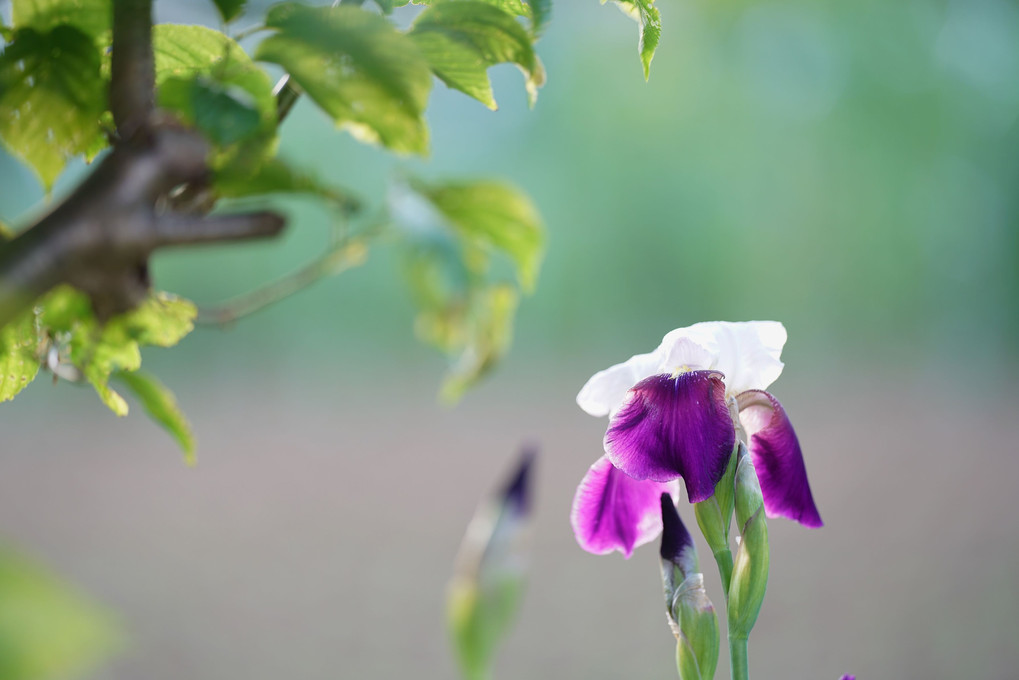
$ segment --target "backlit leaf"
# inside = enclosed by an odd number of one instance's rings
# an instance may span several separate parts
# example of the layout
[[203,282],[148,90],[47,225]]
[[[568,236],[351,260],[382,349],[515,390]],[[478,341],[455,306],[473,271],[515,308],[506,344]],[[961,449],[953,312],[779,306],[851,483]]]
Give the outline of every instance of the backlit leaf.
[[426,153],[428,144],[427,128],[423,115],[431,85],[431,76],[426,62],[415,42],[395,29],[385,18],[357,7],[308,7],[292,3],[273,6],[267,14],[266,24],[277,32],[261,43],[256,53],[257,59],[281,65],[309,96],[339,124],[364,141],[378,141],[396,152]]
[[410,34],[427,58],[433,71],[447,85],[477,99],[493,110],[497,107],[486,70],[497,63],[514,63],[525,73],[529,98],[533,102],[539,86],[544,83],[544,72],[533,51],[532,38],[514,16],[495,6],[481,1],[440,2],[422,12],[415,22]]
[[19,29],[0,55],[0,137],[8,148],[33,168],[46,189],[50,188],[70,157],[85,153],[102,141],[103,132],[99,120],[106,107],[106,84],[101,72],[101,58],[93,39],[74,26],[62,25],[43,33],[31,28]]
[[646,81],[649,77],[650,65],[659,42],[661,33],[661,19],[659,11],[653,4],[654,0],[615,0],[620,9],[638,23],[639,29],[639,42],[638,49]]
[[123,383],[138,399],[150,417],[165,428],[178,443],[185,454],[185,460],[190,465],[194,465],[194,439],[190,424],[178,405],[175,397],[172,392],[153,376],[139,371],[131,372],[118,371],[112,375],[117,380]]
[[31,28],[40,32],[49,31],[62,24],[74,26],[92,38],[97,38],[109,29],[112,15],[111,0],[13,0],[12,13],[14,28]]
[[28,310],[0,329],[0,401],[10,400],[28,385],[36,377],[40,366],[37,353],[39,343],[35,323],[35,315],[33,310]]

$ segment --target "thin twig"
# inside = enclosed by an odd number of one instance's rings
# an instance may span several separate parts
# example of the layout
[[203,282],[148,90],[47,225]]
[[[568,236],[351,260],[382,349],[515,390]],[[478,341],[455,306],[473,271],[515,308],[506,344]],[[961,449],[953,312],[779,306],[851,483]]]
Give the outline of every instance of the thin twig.
[[300,269],[284,277],[236,298],[219,306],[199,309],[197,323],[205,325],[229,325],[244,317],[251,315],[308,287],[322,279],[360,265],[366,260],[368,249],[364,239],[354,239],[338,247],[333,248],[321,257],[311,262]]

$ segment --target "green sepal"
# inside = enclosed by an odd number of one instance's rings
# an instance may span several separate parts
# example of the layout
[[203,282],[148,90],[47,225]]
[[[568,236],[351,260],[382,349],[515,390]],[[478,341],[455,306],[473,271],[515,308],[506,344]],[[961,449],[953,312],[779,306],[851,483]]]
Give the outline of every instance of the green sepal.
[[712,680],[717,665],[720,646],[720,635],[717,615],[703,585],[703,575],[699,573],[689,575],[677,590],[670,612],[670,621],[677,638],[677,667],[681,680]]

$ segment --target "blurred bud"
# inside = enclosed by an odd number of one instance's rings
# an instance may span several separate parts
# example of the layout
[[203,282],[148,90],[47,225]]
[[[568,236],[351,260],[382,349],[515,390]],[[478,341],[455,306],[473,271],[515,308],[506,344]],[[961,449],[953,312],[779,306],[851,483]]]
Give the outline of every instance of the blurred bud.
[[717,617],[703,584],[703,575],[699,573],[697,556],[692,538],[680,519],[670,495],[666,493],[661,496],[663,528],[660,556],[669,623],[677,641],[677,667],[681,680],[709,680],[714,677],[719,651],[719,633]]
[[456,559],[454,574],[449,586],[447,604],[448,623],[462,673],[469,680],[488,678],[495,649],[509,631],[524,591],[529,549],[531,498],[531,473],[535,451],[527,449],[523,453],[518,467],[499,493],[484,501],[469,524]]
[[768,533],[759,481],[750,456],[744,454],[738,461],[735,477],[735,510],[737,521],[741,527],[741,539],[735,560],[728,598],[729,638],[747,638],[758,616],[765,595],[769,569]]
[[734,507],[734,479],[738,449],[734,448],[724,475],[716,486],[713,496],[702,502],[693,504],[696,518],[699,526],[709,546],[715,554],[729,550],[729,529]]

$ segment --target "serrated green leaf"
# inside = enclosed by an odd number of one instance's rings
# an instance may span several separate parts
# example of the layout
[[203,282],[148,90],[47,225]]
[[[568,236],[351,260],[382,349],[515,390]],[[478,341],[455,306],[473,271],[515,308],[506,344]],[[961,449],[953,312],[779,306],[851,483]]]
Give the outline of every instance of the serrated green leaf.
[[139,371],[131,372],[118,371],[112,375],[117,380],[123,383],[137,398],[149,415],[174,437],[185,454],[185,460],[188,465],[194,465],[194,439],[190,424],[178,405],[175,397],[172,392],[153,376]]
[[659,11],[653,4],[654,0],[614,0],[620,9],[638,23],[639,31],[639,40],[638,49],[644,73],[645,79],[649,79],[650,65],[659,42],[661,34],[661,19]]
[[40,366],[37,355],[38,337],[36,329],[34,310],[29,310],[0,329],[0,402],[12,399],[32,381],[38,373]]
[[134,310],[112,320],[107,324],[105,332],[128,338],[140,344],[167,347],[175,345],[194,328],[194,320],[197,315],[197,309],[192,302],[164,292],[156,292]]
[[40,32],[49,31],[62,24],[73,26],[93,38],[97,38],[109,29],[112,13],[110,0],[13,0],[12,15],[15,28],[31,28]]
[[[551,0],[472,0],[496,7],[514,16],[526,18],[529,22],[532,35],[537,39],[545,27],[551,14]],[[448,2],[454,2],[460,0],[415,0],[413,4],[431,6]]]
[[540,217],[528,197],[514,188],[499,182],[481,181],[428,185],[418,182],[414,188],[431,201],[436,208],[467,241],[485,250],[496,249],[506,254],[515,263],[521,288],[530,293],[535,287],[543,253],[544,231]]
[[391,14],[395,8],[402,7],[410,4],[410,0],[374,0],[375,4],[382,10],[384,14]]
[[431,87],[431,74],[415,42],[395,29],[385,18],[357,7],[341,6],[335,8],[305,7],[291,2],[272,7],[266,17],[266,25],[277,31],[259,45],[255,58],[282,66],[309,96],[340,125],[345,127],[362,140],[379,142],[395,151],[425,154],[428,146],[428,134],[423,114]]
[[32,167],[48,191],[70,157],[85,153],[96,145],[103,132],[98,120],[106,107],[106,84],[101,72],[101,58],[93,38],[72,26],[61,25],[46,33],[27,28],[18,30],[0,56],[0,137],[8,148]]
[[450,87],[459,90],[480,101],[491,109],[497,108],[486,70],[497,63],[514,63],[525,73],[529,97],[532,104],[538,88],[544,81],[544,72],[533,51],[532,38],[514,16],[498,7],[484,2],[467,0],[463,1],[437,3],[420,14],[409,33],[421,49],[435,74]]
[[213,0],[224,22],[231,22],[242,13],[246,4],[246,0]]
[[10,548],[0,547],[0,639],[3,643],[0,659],[0,677],[21,680],[42,680],[83,676],[121,647],[119,630],[110,614],[39,565],[15,553]]

